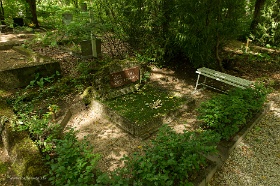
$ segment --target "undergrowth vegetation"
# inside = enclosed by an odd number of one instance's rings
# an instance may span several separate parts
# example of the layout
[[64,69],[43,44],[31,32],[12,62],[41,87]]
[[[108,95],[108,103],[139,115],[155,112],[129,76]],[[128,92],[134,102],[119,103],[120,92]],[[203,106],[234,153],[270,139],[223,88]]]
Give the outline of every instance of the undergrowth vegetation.
[[[193,132],[185,131],[182,133],[176,133],[173,129],[166,125],[162,126],[155,137],[145,145],[140,147],[140,151],[129,156],[123,158],[124,166],[112,172],[102,172],[98,170],[97,164],[101,156],[94,152],[94,144],[90,144],[86,139],[78,140],[73,128],[62,132],[61,126],[55,123],[54,116],[58,111],[59,107],[53,103],[51,97],[59,95],[64,95],[63,92],[68,92],[77,86],[74,84],[68,85],[69,82],[65,80],[61,79],[49,86],[45,83],[42,88],[36,81],[40,82],[42,78],[36,78],[38,79],[20,93],[17,94],[15,98],[10,100],[10,104],[14,106],[17,116],[13,124],[14,130],[21,131],[25,130],[29,132],[32,138],[38,146],[50,170],[48,176],[49,181],[54,185],[148,185],[193,185],[193,181],[199,176],[201,170],[205,169],[211,163],[205,156],[217,153],[217,146],[220,140],[228,140],[241,129],[255,114],[261,110],[263,105],[270,90],[266,88],[261,84],[257,84],[252,88],[231,90],[226,96],[225,94],[219,95],[201,104],[200,108],[198,109],[199,117],[203,122],[202,128]],[[134,99],[129,100],[126,96],[116,98],[117,102],[112,105],[112,107],[116,106],[121,100],[125,104],[121,107],[127,108],[127,104],[144,107],[143,105],[151,110],[160,112],[160,109],[166,110],[171,107],[175,107],[177,98],[162,90],[164,96],[157,99],[162,101],[154,104],[157,101],[155,97],[151,97],[153,90],[156,96],[160,91],[156,89],[151,90],[147,85],[142,90],[136,93],[128,95]],[[42,99],[46,99],[45,110],[36,110],[38,102]],[[143,95],[149,98],[146,102],[137,103],[137,97],[143,99]],[[138,119],[143,121],[149,117],[145,115]],[[61,84],[62,82],[68,82],[67,84]],[[136,111],[128,110],[132,113]],[[129,116],[134,114],[128,113]],[[63,89],[61,85],[65,86]]]
[[236,89],[232,90],[227,94],[219,95],[213,98],[208,101],[202,103],[198,109],[199,114],[198,118],[203,121],[202,126],[206,129],[214,130],[221,135],[222,139],[228,140],[242,128],[252,117],[262,109],[262,107],[266,100],[266,97],[270,90],[266,88],[261,84],[256,84],[254,88],[248,88],[244,90],[240,89]]
[[216,146],[219,141],[219,136],[210,131],[191,132],[185,131],[180,134],[177,133],[167,125],[163,125],[160,129],[155,139],[150,142],[152,143],[142,148],[143,152],[134,154],[133,156],[124,158],[126,164],[124,168],[117,171],[125,180],[127,185],[192,185],[191,181],[197,178],[199,171],[209,165],[209,163],[205,156],[217,153]]

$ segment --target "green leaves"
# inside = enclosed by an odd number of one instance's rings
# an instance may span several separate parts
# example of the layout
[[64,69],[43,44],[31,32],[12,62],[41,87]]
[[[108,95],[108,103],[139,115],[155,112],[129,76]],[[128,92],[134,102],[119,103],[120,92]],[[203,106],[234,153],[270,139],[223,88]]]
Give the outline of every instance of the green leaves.
[[240,128],[246,124],[247,120],[251,118],[255,114],[260,111],[266,99],[267,94],[269,93],[269,89],[266,89],[262,84],[256,84],[254,88],[249,88],[244,90],[240,89],[235,89],[230,91],[228,95],[221,95],[217,96],[206,102],[202,103],[198,110],[199,114],[198,118],[204,122],[203,125],[205,128],[213,130],[220,134],[222,138],[227,140],[240,130]]
[[[85,141],[79,142],[76,137],[73,128],[67,133],[65,134],[64,138],[56,141],[56,148],[54,151],[56,156],[47,163],[50,167],[49,180],[54,185],[90,185],[95,183],[95,172],[96,172],[95,168],[97,163],[100,158],[100,155],[92,153],[93,148]],[[46,156],[47,160],[50,160],[49,156]]]
[[216,152],[216,144],[219,140],[219,137],[215,134],[211,132],[200,132],[202,133],[186,132],[186,131],[182,134],[178,134],[168,126],[164,125],[159,129],[159,133],[149,146],[144,147],[144,153],[136,153],[131,157],[126,159],[126,165],[125,169],[119,170],[119,174],[130,178],[130,185],[178,185],[179,183],[182,185],[191,185],[190,180],[193,175],[203,166],[208,165],[203,154],[211,154]]

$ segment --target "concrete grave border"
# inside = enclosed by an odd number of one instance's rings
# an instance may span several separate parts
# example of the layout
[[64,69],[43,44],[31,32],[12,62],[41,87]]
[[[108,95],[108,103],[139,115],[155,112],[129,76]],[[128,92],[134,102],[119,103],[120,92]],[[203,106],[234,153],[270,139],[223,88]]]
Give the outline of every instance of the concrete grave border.
[[1,88],[8,89],[18,88],[27,86],[30,82],[31,81],[35,79],[35,75],[36,73],[40,73],[40,75],[44,77],[53,75],[56,71],[61,72],[61,70],[59,62],[57,62],[47,57],[37,54],[34,52],[28,49],[24,48],[20,46],[13,46],[12,49],[17,52],[28,57],[30,62],[23,64],[17,65],[13,65],[12,67],[5,69],[0,69],[0,76]]

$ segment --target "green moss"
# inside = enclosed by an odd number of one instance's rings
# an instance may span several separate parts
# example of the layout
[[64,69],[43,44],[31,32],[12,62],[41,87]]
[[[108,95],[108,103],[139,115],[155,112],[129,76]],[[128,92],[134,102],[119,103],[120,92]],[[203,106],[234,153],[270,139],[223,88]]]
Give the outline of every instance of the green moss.
[[8,170],[9,164],[7,162],[3,163],[5,162],[0,162],[0,174],[5,174]]
[[12,109],[8,106],[5,100],[1,99],[1,96],[0,98],[0,119],[2,115],[3,116],[4,116],[8,118],[12,117],[14,113],[13,113]]
[[134,93],[125,95],[121,97],[118,97],[114,99],[105,101],[104,103],[111,108],[117,112],[117,113],[133,122],[141,125],[158,117],[165,116],[172,111],[178,109],[182,104],[186,102],[186,97],[177,97],[173,95],[168,91],[164,89],[150,85],[144,87],[141,91]]
[[46,174],[46,170],[41,156],[37,147],[30,138],[24,138],[24,139],[17,143],[15,145],[12,151],[12,156],[16,156],[16,160],[13,164],[11,169],[15,172],[18,177],[31,178],[29,179],[25,179],[24,181],[26,185],[32,185],[33,182],[37,182],[36,180],[37,178],[41,178]]

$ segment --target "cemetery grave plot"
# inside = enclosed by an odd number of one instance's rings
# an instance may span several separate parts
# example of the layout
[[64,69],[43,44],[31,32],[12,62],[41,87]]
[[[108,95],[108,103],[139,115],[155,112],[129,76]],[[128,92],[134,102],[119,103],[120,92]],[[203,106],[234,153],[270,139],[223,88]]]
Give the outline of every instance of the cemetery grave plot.
[[60,64],[46,57],[37,54],[33,52],[22,47],[16,46],[12,46],[8,49],[3,48],[0,52],[0,88],[7,89],[11,89],[23,87],[27,86],[30,82],[35,79],[36,74],[41,74],[39,75],[45,77],[50,76],[56,73],[56,71],[60,72]]
[[29,62],[27,56],[21,54],[12,49],[7,49],[9,50],[0,50],[0,56],[2,60],[0,60],[0,66],[1,70],[9,69],[14,68],[19,65],[25,64]]
[[122,61],[117,61],[107,64],[97,73],[96,73],[94,78],[95,82],[89,91],[92,95],[88,97],[85,96],[84,100],[87,105],[92,104],[99,105],[96,110],[102,108],[103,112],[111,121],[124,130],[136,137],[147,138],[160,127],[163,123],[169,123],[182,113],[187,111],[192,107],[194,100],[189,96],[163,88],[160,84],[154,83],[150,83],[145,80],[145,74],[150,72],[148,68],[134,61],[124,60]]
[[166,124],[171,122],[178,116],[184,112],[186,112],[194,105],[194,100],[190,98],[183,95],[174,93],[169,91],[154,84],[147,84],[139,91],[121,96],[113,99],[107,100],[104,103],[108,108],[105,109],[106,114],[109,115],[110,120],[120,126],[120,127],[134,136],[144,138],[148,137],[159,128],[162,124]]
[[[81,99],[79,102],[73,103],[72,102],[70,110],[72,115],[65,128],[72,127],[79,132],[77,134],[78,139],[83,139],[86,135],[89,142],[94,145],[94,152],[101,154],[102,157],[98,164],[98,168],[103,171],[112,171],[119,167],[123,166],[124,162],[120,159],[125,155],[130,155],[137,151],[141,151],[143,147],[148,140],[144,140],[136,136],[131,135],[128,130],[121,130],[124,128],[112,121],[112,118],[106,114],[106,110],[104,109],[104,105],[112,111],[115,117],[119,116],[114,109],[101,103],[95,99],[91,104],[86,107]],[[157,68],[152,70],[150,78],[152,84],[148,85],[154,90],[155,86],[167,95],[173,91],[177,93],[178,98],[175,96],[168,96],[168,99],[173,102],[177,99],[181,99],[180,95],[187,95],[189,96],[194,89],[193,85],[193,81],[187,83],[183,80],[177,79],[177,75],[172,71],[161,70]],[[180,117],[176,117],[172,122],[168,123],[176,131],[180,133],[184,130],[194,130],[197,123],[196,119],[195,108],[182,113]],[[147,89],[142,88],[142,91],[127,94],[111,99],[111,101],[116,101],[118,99],[123,99],[135,96],[144,96],[143,93],[148,93]],[[164,106],[168,106],[162,99],[162,106],[156,109],[153,109],[147,105],[138,100],[142,104],[144,109],[157,111],[158,112],[160,108],[164,110]],[[196,101],[196,103],[209,98],[204,98],[204,95],[200,94],[192,95]],[[129,123],[131,127],[135,123],[130,121]],[[148,97],[153,96],[152,94],[145,95]],[[110,80],[106,83],[110,86]],[[186,100],[188,106],[191,103]],[[164,111],[170,111],[171,107]],[[131,83],[126,86],[132,85],[135,83]],[[167,83],[166,79],[171,79]],[[167,96],[162,96],[165,100]],[[128,104],[125,100],[123,104]],[[113,91],[118,88],[112,88]],[[182,102],[185,98],[182,97]],[[75,101],[79,100],[77,97]],[[130,105],[130,108],[134,105]],[[184,106],[185,104],[180,105]]]

